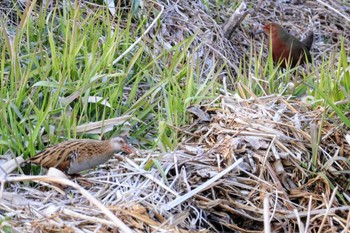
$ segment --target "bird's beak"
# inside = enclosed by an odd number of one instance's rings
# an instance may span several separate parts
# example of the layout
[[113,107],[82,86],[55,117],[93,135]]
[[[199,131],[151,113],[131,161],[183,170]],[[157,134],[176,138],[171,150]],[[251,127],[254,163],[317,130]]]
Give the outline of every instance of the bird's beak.
[[255,35],[259,34],[264,33],[264,30],[262,29],[260,29],[256,31],[255,34]]
[[129,145],[125,143],[122,148],[123,148],[123,151],[130,154],[135,153],[137,152]]

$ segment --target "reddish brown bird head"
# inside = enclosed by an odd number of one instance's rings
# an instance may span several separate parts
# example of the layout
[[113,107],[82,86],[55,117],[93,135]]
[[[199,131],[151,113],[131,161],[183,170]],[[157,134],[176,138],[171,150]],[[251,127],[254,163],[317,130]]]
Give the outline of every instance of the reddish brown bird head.
[[306,61],[311,62],[311,57],[309,51],[311,47],[313,39],[313,33],[310,33],[306,39],[302,42],[297,39],[297,38],[290,34],[282,28],[279,24],[275,23],[266,23],[263,28],[264,33],[268,36],[271,41],[272,57],[274,62],[280,65],[285,68],[289,66],[294,68],[296,65],[305,63]]
[[263,26],[264,33],[269,36],[272,36],[272,38],[278,36],[278,32],[284,29],[278,24],[276,23],[268,23]]

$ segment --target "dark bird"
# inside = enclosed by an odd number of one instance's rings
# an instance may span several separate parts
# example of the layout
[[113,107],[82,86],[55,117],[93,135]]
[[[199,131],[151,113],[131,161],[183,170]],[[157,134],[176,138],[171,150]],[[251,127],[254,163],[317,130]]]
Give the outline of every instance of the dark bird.
[[280,65],[281,67],[285,68],[289,65],[292,68],[299,64],[305,63],[306,61],[311,62],[311,58],[310,51],[313,41],[314,34],[311,31],[306,38],[302,41],[290,34],[277,23],[268,23],[263,26],[263,30],[258,32],[264,32],[269,38],[269,42],[271,39],[272,58],[275,63]]

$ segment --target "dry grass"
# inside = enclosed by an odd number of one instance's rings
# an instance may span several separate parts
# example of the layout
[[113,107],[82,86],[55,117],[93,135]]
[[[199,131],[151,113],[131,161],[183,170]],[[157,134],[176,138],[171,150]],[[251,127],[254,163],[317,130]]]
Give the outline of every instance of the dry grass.
[[[248,100],[238,100],[229,96],[220,96],[220,103],[201,106],[207,111],[210,121],[204,121],[200,118],[182,129],[183,139],[178,149],[170,153],[159,154],[155,151],[140,151],[140,155],[135,158],[115,159],[93,171],[76,180],[79,185],[66,183],[54,174],[47,177],[29,177],[12,175],[6,178],[7,182],[1,205],[3,210],[16,216],[9,223],[20,232],[26,232],[34,228],[46,231],[50,229],[69,229],[73,232],[83,231],[108,230],[121,225],[113,218],[118,218],[135,232],[185,232],[193,229],[215,231],[260,231],[271,224],[272,231],[290,231],[297,229],[301,232],[312,232],[318,229],[327,229],[339,232],[345,229],[348,222],[349,214],[348,173],[349,165],[342,156],[350,154],[350,146],[343,138],[347,132],[336,124],[321,120],[324,109],[313,110],[304,103],[274,96]],[[313,156],[312,151],[314,138],[313,131],[321,128],[322,143],[316,146],[318,154],[314,164],[310,163]],[[152,168],[145,171],[145,165],[151,160],[156,160],[162,169]],[[53,186],[51,182],[74,186],[71,190]],[[29,179],[39,183],[33,187],[20,181]],[[106,206],[108,210],[101,207]]]
[[[2,177],[2,200],[0,206],[3,216],[9,216],[9,221],[2,221],[3,230],[6,225],[18,232],[33,232],[33,230],[45,232],[117,232],[116,227],[126,232],[262,232],[327,232],[348,232],[350,219],[349,202],[349,160],[350,149],[347,131],[341,123],[323,118],[325,109],[314,109],[304,102],[277,96],[265,96],[260,98],[240,99],[224,91],[216,100],[191,109],[192,124],[181,128],[182,141],[177,150],[167,153],[152,151],[142,151],[134,158],[117,158],[71,182],[64,177],[57,178],[56,173],[45,176],[29,176],[11,174]],[[261,1],[238,26],[230,42],[221,35],[221,29],[216,20],[229,17],[231,13],[226,9],[219,9],[222,15],[210,12],[198,1],[162,1],[165,8],[161,23],[168,29],[160,35],[164,40],[157,46],[170,45],[199,30],[194,45],[202,43],[198,58],[204,60],[209,67],[222,58],[234,72],[238,71],[237,65],[244,56],[248,56],[251,43],[261,46],[261,40],[254,37],[254,33],[265,20],[281,22],[298,35],[305,34],[308,28],[314,30],[316,37],[312,51],[317,65],[319,55],[336,49],[340,46],[339,35],[344,35],[349,42],[349,23],[345,23],[346,8],[329,1],[336,11],[314,1],[308,1],[299,5],[282,2]],[[28,184],[28,179],[36,182],[35,186]],[[61,184],[72,188],[53,185]],[[247,5],[256,1],[248,1]]]

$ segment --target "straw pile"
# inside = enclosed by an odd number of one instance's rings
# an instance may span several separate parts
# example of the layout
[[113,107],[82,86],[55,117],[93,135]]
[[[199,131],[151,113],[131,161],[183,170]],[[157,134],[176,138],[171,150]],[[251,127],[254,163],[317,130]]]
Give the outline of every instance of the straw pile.
[[[348,191],[349,165],[344,156],[350,154],[349,141],[345,141],[346,132],[337,123],[321,118],[324,109],[312,109],[303,103],[275,96],[246,100],[241,100],[228,96],[221,96],[217,103],[189,109],[194,119],[193,124],[182,128],[183,140],[178,149],[170,153],[161,154],[154,151],[143,151],[135,158],[123,158],[112,160],[108,163],[76,180],[77,183],[59,177],[55,174],[44,177],[28,177],[22,176],[6,177],[6,181],[17,181],[8,183],[3,191],[1,207],[2,211],[14,219],[9,222],[19,233],[39,229],[45,232],[56,229],[64,229],[68,232],[91,231],[99,230],[106,232],[120,226],[118,219],[126,224],[126,229],[130,228],[137,232],[184,232],[195,230],[214,232],[230,232],[235,231],[246,232],[261,231],[271,224],[272,231],[316,231],[320,229],[340,232],[348,226],[350,216],[348,204],[350,200]],[[27,179],[41,181],[33,187],[26,183],[18,182]],[[53,186],[52,181],[74,187],[70,189]],[[317,132],[321,132],[322,144],[316,144]],[[150,160],[155,164],[149,169],[145,169]]]
[[[139,151],[138,157],[114,159],[72,181],[52,171],[46,176],[28,176],[13,174],[2,177],[0,213],[8,221],[2,221],[2,229],[8,226],[19,232],[118,232],[117,228],[124,232],[256,232],[266,231],[285,232],[348,231],[350,219],[349,168],[350,141],[348,131],[337,119],[324,118],[325,108],[313,109],[311,105],[288,97],[268,96],[259,98],[243,99],[223,91],[216,101],[189,108],[188,112],[193,118],[192,124],[181,128],[182,141],[177,150],[166,153],[154,151]],[[257,6],[248,12],[242,5],[240,22],[229,40],[223,36],[222,29],[217,22],[225,20],[233,13],[226,9],[207,8],[199,1],[159,1],[165,8],[161,21],[165,30],[161,31],[159,46],[170,45],[201,29],[194,41],[193,46],[202,43],[199,59],[204,59],[209,68],[218,59],[226,62],[234,72],[239,72],[236,64],[248,54],[251,43],[261,47],[261,41],[252,34],[266,19],[286,22],[285,27],[292,26],[295,34],[301,35],[312,28],[316,36],[313,52],[316,64],[320,62],[317,58],[319,54],[339,49],[339,35],[343,34],[348,41],[350,35],[344,33],[350,31],[345,15],[349,13],[348,9],[333,1],[326,2],[317,0],[295,5],[285,1],[246,1],[245,6],[255,2]],[[321,143],[317,144],[319,136]]]

